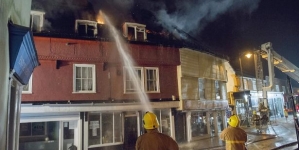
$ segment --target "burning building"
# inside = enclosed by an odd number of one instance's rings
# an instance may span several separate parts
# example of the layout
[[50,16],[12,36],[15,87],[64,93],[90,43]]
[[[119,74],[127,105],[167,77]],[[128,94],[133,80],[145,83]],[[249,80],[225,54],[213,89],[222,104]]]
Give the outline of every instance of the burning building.
[[[225,60],[207,52],[199,52],[193,48],[185,48],[187,42],[170,34],[152,31],[148,30],[145,24],[133,22],[124,22],[120,25],[116,25],[120,34],[111,34],[111,28],[100,15],[95,15],[92,19],[78,18],[72,16],[65,19],[73,23],[61,24],[62,28],[56,29],[62,19],[58,19],[58,23],[52,19],[47,18],[47,11],[38,11],[34,10],[31,14],[31,26],[34,36],[38,57],[41,64],[33,73],[29,84],[23,89],[19,145],[21,150],[36,149],[40,146],[56,149],[66,149],[72,146],[82,149],[98,150],[107,149],[130,149],[134,148],[136,138],[143,133],[142,117],[146,110],[153,111],[158,117],[160,123],[159,130],[179,141],[189,141],[199,139],[204,136],[215,136],[226,125],[224,111],[227,105],[226,98],[224,69],[223,64]],[[128,55],[133,65],[129,66],[123,60],[123,55]],[[134,85],[133,77],[129,73],[130,68],[136,75],[138,86]],[[120,54],[118,44],[123,44],[119,47],[126,49]],[[138,96],[139,91],[147,96],[142,97]],[[119,37],[123,42],[119,43],[115,36]],[[197,61],[196,66],[191,60]],[[199,65],[203,62],[207,65]]]

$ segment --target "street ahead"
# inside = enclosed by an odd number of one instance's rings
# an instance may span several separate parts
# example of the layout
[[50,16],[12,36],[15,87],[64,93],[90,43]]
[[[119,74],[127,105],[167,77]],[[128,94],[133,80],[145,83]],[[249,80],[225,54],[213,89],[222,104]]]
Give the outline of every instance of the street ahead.
[[[289,115],[287,122],[284,118],[271,118],[271,122],[266,126],[262,126],[262,133],[258,133],[254,126],[249,127],[243,126],[245,127],[241,127],[246,131],[248,136],[248,140],[246,144],[248,150],[293,150],[298,148],[296,136],[295,127],[292,115]],[[181,150],[225,150],[225,142],[221,141],[218,136],[214,137],[200,140],[187,143],[179,143],[180,149]]]

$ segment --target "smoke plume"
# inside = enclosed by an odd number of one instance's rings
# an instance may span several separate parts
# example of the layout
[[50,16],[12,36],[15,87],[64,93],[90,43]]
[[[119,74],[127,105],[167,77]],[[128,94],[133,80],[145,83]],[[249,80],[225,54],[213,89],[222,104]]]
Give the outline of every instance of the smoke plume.
[[260,0],[252,0],[248,1],[240,0],[183,0],[185,1],[179,0],[151,0],[153,1],[144,0],[141,2],[138,0],[140,4],[141,4],[155,15],[158,21],[157,23],[161,24],[165,29],[166,27],[169,31],[173,31],[176,29],[182,30],[190,34],[194,34],[198,33],[209,23],[213,21],[219,17],[223,14],[230,12],[239,11],[249,14],[255,10],[258,6]]

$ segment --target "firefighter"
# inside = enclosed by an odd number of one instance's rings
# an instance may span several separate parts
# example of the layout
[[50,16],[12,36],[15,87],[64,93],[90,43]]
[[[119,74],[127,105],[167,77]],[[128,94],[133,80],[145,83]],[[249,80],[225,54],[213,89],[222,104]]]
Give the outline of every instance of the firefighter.
[[245,143],[247,140],[247,133],[242,129],[239,126],[240,121],[237,115],[233,115],[229,118],[228,122],[229,126],[221,132],[220,137],[220,139],[226,142],[226,150],[246,150]]
[[253,124],[257,130],[257,132],[261,132],[260,128],[261,122],[260,124],[260,119],[261,119],[259,115],[257,115],[256,111],[253,111],[253,114],[251,119]]
[[143,122],[144,128],[146,131],[146,133],[138,137],[135,147],[136,150],[179,150],[178,143],[169,136],[165,134],[163,134],[158,131],[159,123],[155,114],[150,112],[146,112],[143,118]]

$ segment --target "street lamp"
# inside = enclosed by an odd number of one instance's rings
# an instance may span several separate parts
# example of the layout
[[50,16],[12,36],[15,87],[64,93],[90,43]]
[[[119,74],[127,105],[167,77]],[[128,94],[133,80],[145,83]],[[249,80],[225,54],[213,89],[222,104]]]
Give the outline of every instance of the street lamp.
[[242,63],[241,56],[247,56],[245,57],[249,58],[253,55],[252,54],[251,52],[243,52],[245,53],[240,53],[239,56],[239,62],[241,74],[242,78],[241,76],[242,80],[242,82],[243,92],[245,89],[244,85],[243,72]]
[[[243,75],[244,77],[243,72],[242,63],[241,56],[247,56],[245,57],[249,58],[253,55],[252,54],[251,52],[244,51],[246,52],[240,53],[239,54],[239,62],[241,74],[241,80],[244,94],[245,96],[245,91],[244,80]],[[248,101],[246,101],[246,106],[247,104],[246,111],[247,112],[246,117],[247,127],[250,127],[248,117],[249,119],[249,110]]]

